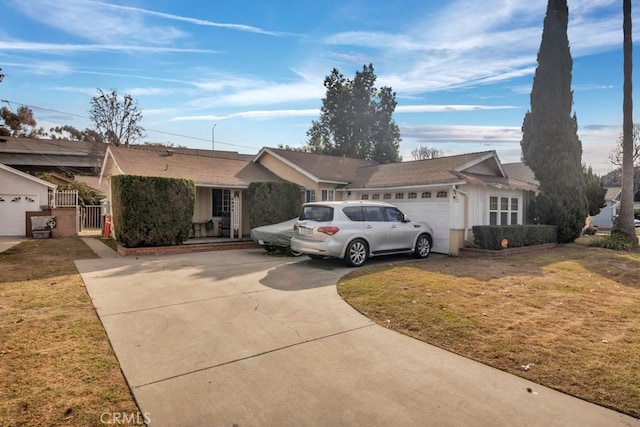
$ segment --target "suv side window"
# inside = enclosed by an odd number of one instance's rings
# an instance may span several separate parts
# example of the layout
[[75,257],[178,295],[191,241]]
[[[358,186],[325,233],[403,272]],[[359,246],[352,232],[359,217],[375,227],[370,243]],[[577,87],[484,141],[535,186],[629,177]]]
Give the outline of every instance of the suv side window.
[[385,220],[383,207],[375,206],[364,206],[363,208],[365,221],[378,222],[384,222]]
[[352,221],[357,221],[359,222],[364,221],[364,215],[361,206],[353,206],[349,207],[346,207],[342,210],[345,215]]
[[387,221],[390,222],[403,222],[404,220],[404,214],[398,209],[394,207],[385,207],[385,212],[387,217]]
[[310,206],[304,206],[299,217],[300,220],[312,220],[318,222],[330,222],[333,218],[333,208],[328,206],[320,206],[312,205]]

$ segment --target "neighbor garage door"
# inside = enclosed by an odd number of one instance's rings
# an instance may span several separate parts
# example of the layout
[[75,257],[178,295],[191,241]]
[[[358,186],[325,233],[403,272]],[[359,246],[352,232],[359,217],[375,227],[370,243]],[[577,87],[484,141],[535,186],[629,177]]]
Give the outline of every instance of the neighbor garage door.
[[0,236],[24,236],[26,231],[25,219],[27,211],[37,211],[39,208],[39,199],[38,195],[28,194],[0,194]]

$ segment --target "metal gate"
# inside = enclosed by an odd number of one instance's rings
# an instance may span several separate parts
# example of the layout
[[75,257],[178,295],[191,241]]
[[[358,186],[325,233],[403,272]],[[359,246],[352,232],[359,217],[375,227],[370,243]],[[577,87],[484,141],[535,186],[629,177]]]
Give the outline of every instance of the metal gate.
[[80,217],[78,222],[80,226],[79,234],[83,235],[101,235],[102,231],[103,223],[102,206],[98,205],[90,205],[88,206],[81,206],[79,209]]

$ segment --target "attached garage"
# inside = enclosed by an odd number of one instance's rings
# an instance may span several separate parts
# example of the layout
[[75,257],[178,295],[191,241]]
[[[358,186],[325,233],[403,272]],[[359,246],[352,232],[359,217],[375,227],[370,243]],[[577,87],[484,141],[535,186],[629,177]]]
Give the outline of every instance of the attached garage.
[[25,236],[26,232],[26,212],[31,211],[40,211],[42,206],[48,205],[48,196],[49,192],[55,190],[55,185],[0,163],[0,236]]

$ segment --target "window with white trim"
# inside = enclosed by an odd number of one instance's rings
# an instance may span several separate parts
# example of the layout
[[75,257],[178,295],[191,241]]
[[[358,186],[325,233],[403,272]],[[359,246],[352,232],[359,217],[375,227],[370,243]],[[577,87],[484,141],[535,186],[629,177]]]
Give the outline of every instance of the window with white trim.
[[380,198],[380,194],[378,193],[376,193],[372,195],[372,200],[379,200]]
[[315,193],[315,189],[307,189],[309,190],[304,190],[304,202],[312,202],[316,201]]
[[417,193],[415,192],[409,192],[408,194],[408,198],[411,199],[416,199],[417,197]]
[[437,198],[447,198],[448,196],[448,192],[446,191],[438,191],[436,195]]
[[391,199],[391,193],[384,193],[383,198],[384,199],[386,200]]
[[432,197],[432,193],[430,191],[426,191],[422,193],[421,198],[430,198]]
[[321,192],[322,201],[333,201],[334,199],[334,190],[330,189],[322,189]]
[[212,189],[212,197],[213,201],[212,206],[212,216],[222,216],[222,212],[230,212],[231,203],[230,200],[230,189]]
[[514,225],[518,224],[519,210],[520,205],[518,197],[490,196],[489,199],[489,221],[490,225]]
[[362,194],[361,199],[362,200],[369,200],[369,195],[367,194]]
[[395,195],[395,199],[403,199],[404,197],[404,193],[396,193]]

